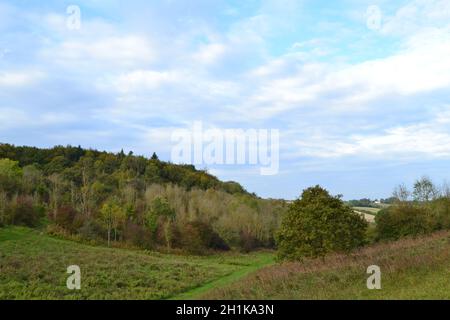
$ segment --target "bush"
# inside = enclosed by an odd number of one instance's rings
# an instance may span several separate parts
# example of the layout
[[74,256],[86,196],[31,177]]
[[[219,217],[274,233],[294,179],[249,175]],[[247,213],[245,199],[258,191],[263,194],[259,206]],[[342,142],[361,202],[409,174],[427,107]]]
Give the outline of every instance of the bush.
[[145,248],[150,248],[154,247],[154,242],[152,241],[152,237],[151,233],[147,231],[144,227],[130,221],[128,221],[125,226],[124,230],[123,237],[126,241],[138,247]]
[[102,234],[103,230],[101,226],[94,220],[85,220],[82,224],[82,226],[78,229],[78,233],[82,239],[87,240],[97,240],[101,238],[100,235]]
[[400,203],[380,211],[376,217],[377,233],[377,240],[395,240],[405,236],[414,236],[431,232],[433,229],[433,217],[427,213],[428,211],[424,206],[416,205],[409,203]]
[[55,216],[54,222],[61,227],[69,231],[70,232],[75,232],[79,227],[80,229],[81,225],[76,226],[75,222],[77,217],[77,211],[73,208],[70,206],[66,205],[61,207],[57,209],[56,218]]
[[182,241],[184,249],[185,249],[191,253],[198,254],[203,254],[208,249],[221,250],[225,251],[230,249],[223,239],[215,232],[209,224],[199,221],[192,221],[194,222],[189,222],[182,227],[181,233]]
[[11,204],[8,210],[9,214],[10,223],[16,225],[31,227],[35,227],[39,225],[40,220],[45,214],[45,209],[41,206],[35,206],[31,198],[29,197],[21,197],[16,198],[16,201]]
[[428,205],[431,215],[433,230],[450,229],[450,198],[444,197],[435,200]]
[[278,254],[279,259],[299,260],[305,257],[313,257],[322,256],[329,252],[336,251],[348,251],[364,244],[365,232],[367,228],[367,222],[358,214],[354,213],[350,207],[346,206],[340,198],[331,196],[327,191],[319,186],[316,186],[303,191],[301,198],[296,200],[289,206],[288,211],[283,219],[282,224],[277,234]]
[[242,251],[247,253],[257,248],[262,246],[261,242],[250,233],[242,230],[239,234],[239,245]]

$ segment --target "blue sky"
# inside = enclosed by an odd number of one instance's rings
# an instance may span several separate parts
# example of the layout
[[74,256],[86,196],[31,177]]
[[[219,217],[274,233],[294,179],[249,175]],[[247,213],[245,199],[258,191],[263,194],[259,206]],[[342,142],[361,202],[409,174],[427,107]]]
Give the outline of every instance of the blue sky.
[[[230,1],[132,1],[4,1],[0,2],[0,141],[22,145],[48,146],[72,144],[112,151],[131,150],[138,154],[150,155],[155,150],[163,160],[170,160],[171,133],[178,128],[189,128],[194,121],[202,121],[205,126],[215,128],[249,128],[280,129],[280,172],[273,176],[259,176],[259,168],[248,166],[217,166],[208,169],[222,179],[233,179],[243,184],[248,190],[266,197],[294,198],[307,186],[321,184],[335,194],[343,194],[345,198],[388,197],[396,185],[403,182],[409,184],[422,175],[428,175],[440,183],[450,179],[450,6],[449,0],[377,1],[308,1],[304,0]],[[68,5],[78,5],[81,11],[81,30],[67,29]],[[373,25],[374,7],[381,14]]]

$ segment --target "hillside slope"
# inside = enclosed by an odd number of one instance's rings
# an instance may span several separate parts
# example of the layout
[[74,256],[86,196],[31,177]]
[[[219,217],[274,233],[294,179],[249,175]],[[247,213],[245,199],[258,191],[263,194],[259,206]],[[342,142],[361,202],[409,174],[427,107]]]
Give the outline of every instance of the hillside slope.
[[[395,242],[380,244],[365,248],[349,256],[341,255],[331,255],[323,259],[308,260],[301,263],[286,263],[265,268],[239,282],[225,288],[217,289],[205,294],[202,298],[213,299],[450,299],[450,232],[448,231],[417,239],[406,239]],[[367,290],[366,281],[369,276],[366,271],[369,265],[378,265],[381,269],[382,290]]]
[[210,250],[227,250],[233,246],[248,251],[260,248],[274,248],[274,234],[286,206],[284,200],[263,199],[249,193],[238,183],[230,181],[224,182],[204,170],[198,170],[192,165],[181,165],[159,160],[155,153],[149,158],[122,152],[113,153],[68,146],[59,146],[49,149],[41,149],[33,147],[20,147],[0,143],[0,226],[17,225],[37,228],[47,223],[53,233],[74,235],[88,240],[126,243],[146,249],[168,248],[185,250],[190,253],[200,253]]
[[[246,255],[234,253],[230,253],[205,257],[182,256],[138,250],[96,247],[51,237],[31,229],[19,227],[0,228],[0,300],[5,299],[164,299],[171,298],[220,279],[272,259],[272,253],[255,253]],[[69,265],[78,265],[81,270],[81,290],[70,290],[65,286],[69,276],[66,272]]]

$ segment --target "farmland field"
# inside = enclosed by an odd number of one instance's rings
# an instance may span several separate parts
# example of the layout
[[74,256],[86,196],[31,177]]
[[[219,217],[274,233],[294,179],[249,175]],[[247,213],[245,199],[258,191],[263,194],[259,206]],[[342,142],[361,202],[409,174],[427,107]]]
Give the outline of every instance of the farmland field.
[[353,209],[358,211],[366,213],[375,215],[381,210],[380,208],[364,207],[353,207]]
[[[18,227],[0,229],[0,300],[5,299],[148,299],[193,298],[198,294],[218,284],[222,285],[240,278],[255,269],[272,262],[273,254],[269,252],[262,252],[250,254],[229,253],[204,257],[186,256],[124,249],[97,247],[51,237],[34,230]],[[67,268],[71,265],[80,265],[82,290],[68,290],[66,286]]]
[[374,223],[375,221],[375,217],[377,214],[381,209],[377,208],[365,207],[353,207],[353,209],[355,212],[360,214],[364,216],[365,220],[369,222],[370,223]]

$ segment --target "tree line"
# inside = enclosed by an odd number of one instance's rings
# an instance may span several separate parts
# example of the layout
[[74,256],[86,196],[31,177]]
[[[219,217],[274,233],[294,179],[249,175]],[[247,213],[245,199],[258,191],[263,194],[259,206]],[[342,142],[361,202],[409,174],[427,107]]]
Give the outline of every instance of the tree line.
[[[316,257],[323,256],[330,252],[349,252],[360,247],[376,242],[397,240],[404,237],[415,237],[432,233],[437,231],[450,229],[450,187],[445,183],[440,188],[429,177],[424,177],[416,180],[411,190],[403,184],[395,188],[389,204],[385,203],[384,208],[378,212],[375,218],[375,224],[368,224],[361,215],[353,211],[351,207],[355,202],[343,202],[340,196],[333,196],[326,190],[319,186],[312,187],[304,190],[301,196],[290,205],[279,229],[276,234],[278,249],[278,255],[279,259],[300,260],[306,257]],[[364,199],[359,204],[371,204],[370,200]]]
[[[305,189],[298,199],[289,204],[284,200],[262,199],[249,193],[236,182],[223,182],[206,172],[189,165],[177,165],[162,161],[154,154],[149,158],[123,153],[108,153],[68,146],[45,149],[15,146],[3,144],[0,148],[0,227],[11,224],[45,228],[48,233],[83,241],[102,242],[108,245],[130,245],[143,248],[162,250],[181,250],[201,255],[212,250],[228,250],[232,248],[248,251],[260,248],[277,248],[279,259],[297,260],[307,257],[322,256],[330,252],[347,252],[376,241],[394,240],[407,236],[415,236],[450,228],[450,187],[445,184],[439,188],[427,176],[417,180],[410,191],[405,185],[398,186],[389,201],[377,215],[374,224],[368,224],[361,215],[352,210],[351,205],[319,186]],[[369,203],[369,199],[362,199],[362,203]]]
[[376,218],[377,228],[376,239],[381,240],[394,240],[406,236],[414,236],[426,234],[436,231],[450,229],[450,187],[446,182],[441,186],[436,185],[430,178],[425,176],[415,181],[411,190],[404,183],[395,188],[393,195],[396,200],[393,205],[380,211]]
[[214,176],[191,165],[177,165],[159,160],[155,153],[149,158],[132,154],[103,152],[68,146],[59,146],[49,149],[42,149],[31,147],[18,147],[7,144],[0,144],[0,225],[16,224],[33,227],[46,226],[48,232],[77,238],[88,241],[103,241],[109,245],[126,244],[145,248],[174,250],[179,249],[202,254],[209,249],[226,250],[233,246],[246,251],[261,247],[274,247],[274,234],[285,208],[284,201],[261,199],[249,193],[237,182],[222,182]]

